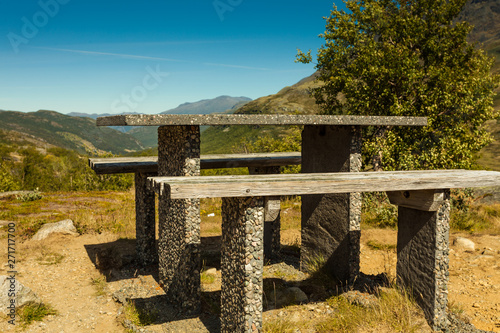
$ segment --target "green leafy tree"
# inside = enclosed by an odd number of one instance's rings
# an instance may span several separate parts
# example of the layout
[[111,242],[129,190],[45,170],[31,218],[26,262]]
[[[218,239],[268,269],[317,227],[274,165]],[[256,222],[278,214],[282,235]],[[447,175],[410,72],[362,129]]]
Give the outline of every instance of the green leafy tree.
[[0,192],[15,191],[20,189],[20,186],[13,175],[8,164],[3,161],[0,160]]
[[[325,44],[318,51],[316,67],[323,85],[313,90],[313,95],[325,114],[397,116],[428,116],[429,125],[423,128],[393,127],[380,130],[368,129],[365,137],[364,154],[365,162],[389,170],[455,168],[473,168],[479,151],[492,140],[482,125],[486,121],[499,116],[492,106],[494,90],[499,84],[499,76],[489,73],[493,62],[485,53],[474,45],[468,43],[466,38],[472,27],[467,22],[454,22],[467,0],[353,0],[345,2],[348,11],[340,11],[335,7],[327,19],[326,30],[320,37],[325,38]],[[311,51],[304,53],[299,50],[297,61],[307,63],[312,61]]]

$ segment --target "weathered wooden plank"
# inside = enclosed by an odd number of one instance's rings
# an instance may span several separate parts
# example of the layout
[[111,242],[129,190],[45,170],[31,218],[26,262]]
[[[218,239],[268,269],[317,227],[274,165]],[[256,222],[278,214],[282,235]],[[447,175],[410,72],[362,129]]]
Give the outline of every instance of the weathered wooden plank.
[[[293,152],[291,153],[246,154],[207,155],[201,155],[200,165],[202,169],[231,168],[244,167],[263,167],[274,166],[297,165],[301,163],[301,152]],[[157,168],[158,156],[150,157],[129,157],[101,158],[89,159],[89,166],[98,174],[129,173],[141,172],[146,173],[153,172],[157,172]]]
[[147,173],[156,173],[158,168],[157,165],[157,156],[150,157],[127,157],[105,158],[101,158],[89,159],[89,166],[98,174],[132,173],[138,172]]
[[217,126],[222,125],[340,125],[349,126],[351,125],[360,126],[427,126],[427,117],[407,117],[385,116],[370,116],[314,115],[289,115],[279,114],[255,115],[233,114],[186,115],[169,115],[165,114],[149,115],[141,114],[139,115],[120,115],[97,118],[96,122],[97,126],[153,126],[176,125],[192,125],[196,126],[213,125]]
[[149,178],[150,184],[157,192],[169,191],[172,199],[185,198],[231,197],[266,196],[341,193],[383,191],[395,191],[441,189],[492,186],[500,186],[500,172],[468,170],[434,170],[432,171],[411,171],[377,172],[297,174],[216,176],[194,177],[157,177]]

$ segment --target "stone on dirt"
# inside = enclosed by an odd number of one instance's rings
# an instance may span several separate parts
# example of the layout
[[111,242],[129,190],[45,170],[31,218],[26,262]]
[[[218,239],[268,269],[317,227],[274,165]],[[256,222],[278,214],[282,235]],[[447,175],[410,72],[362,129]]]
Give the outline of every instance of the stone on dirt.
[[55,223],[48,223],[42,226],[42,227],[32,238],[32,240],[41,240],[45,239],[51,235],[51,234],[58,233],[66,235],[78,236],[79,235],[74,225],[72,220],[68,219]]
[[458,237],[454,240],[453,245],[455,246],[462,249],[471,251],[475,251],[475,243],[472,241],[466,238],[462,237]]
[[35,303],[40,303],[41,301],[37,295],[29,288],[23,285],[14,277],[3,275],[0,278],[0,313],[4,314],[4,315],[8,314],[9,308],[8,308],[11,304],[11,299],[9,296],[9,294],[15,293],[15,297],[11,298],[15,300],[16,309],[22,308],[24,306],[28,304]]

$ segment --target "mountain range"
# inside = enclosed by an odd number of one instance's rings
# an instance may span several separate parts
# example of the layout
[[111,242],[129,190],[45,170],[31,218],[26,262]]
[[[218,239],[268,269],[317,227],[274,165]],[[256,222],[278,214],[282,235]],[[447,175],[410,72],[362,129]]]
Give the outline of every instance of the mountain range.
[[39,142],[49,145],[74,150],[82,154],[102,154],[108,152],[115,154],[123,154],[144,149],[140,142],[131,136],[127,134],[105,127],[97,127],[94,120],[89,118],[73,117],[52,111],[43,110],[28,113],[11,111],[0,111],[0,130],[9,132],[18,137],[22,137],[27,141],[34,141]]
[[[230,110],[234,110],[252,100],[247,97],[233,97],[224,95],[211,99],[206,99],[195,102],[188,102],[181,104],[175,108],[160,112],[162,114],[202,114],[221,113]],[[99,117],[111,116],[114,114],[104,113],[99,114],[97,113],[84,113],[72,112],[67,114],[68,116],[79,117],[85,117],[93,119],[97,119]],[[131,113],[122,113],[125,114],[138,114],[136,111]]]

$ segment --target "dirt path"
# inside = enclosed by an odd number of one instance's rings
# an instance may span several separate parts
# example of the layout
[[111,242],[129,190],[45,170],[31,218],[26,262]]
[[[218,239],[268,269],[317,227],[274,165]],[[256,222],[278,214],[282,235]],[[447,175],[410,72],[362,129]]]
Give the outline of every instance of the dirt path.
[[[19,247],[19,252],[17,269],[19,273],[17,277],[20,282],[31,289],[45,302],[53,306],[59,315],[47,317],[43,322],[36,322],[28,327],[25,332],[123,332],[123,327],[116,320],[118,308],[117,304],[108,296],[97,296],[95,287],[91,283],[99,274],[89,257],[85,249],[85,245],[101,243],[109,241],[113,236],[99,235],[85,235],[78,237],[57,236],[41,242],[29,241]],[[7,331],[12,330],[12,325],[6,324],[4,320],[0,325],[0,331]],[[6,268],[2,267],[0,274],[6,274]],[[52,264],[56,259],[53,258],[61,258],[61,262]]]
[[[116,244],[117,236],[110,234],[84,235],[77,237],[57,236],[41,242],[29,241],[19,245],[18,264],[18,280],[33,290],[41,299],[54,307],[59,315],[46,317],[42,322],[35,322],[27,328],[25,332],[127,332],[123,325],[123,306],[112,297],[118,292],[129,293],[146,300],[152,297],[151,307],[160,307],[164,295],[153,276],[140,271],[127,270],[121,271],[111,268],[108,273],[111,279],[105,286],[106,290],[103,296],[99,296],[92,280],[100,277],[102,272],[97,269],[93,249],[100,244]],[[453,234],[450,241],[460,235],[475,241],[476,251],[468,251],[452,246],[450,257],[450,278],[449,297],[451,305],[462,309],[464,313],[477,328],[496,332],[500,332],[500,237],[487,235],[475,236]],[[376,274],[385,272],[394,277],[396,256],[393,247],[396,243],[396,231],[384,230],[363,230],[362,239],[361,270],[366,274]],[[202,332],[215,331],[209,326],[218,327],[210,315],[203,315],[198,318],[184,319],[171,308],[160,308],[160,324],[148,327],[148,332]],[[281,316],[310,320],[316,316],[327,316],[331,311],[323,303],[307,304],[303,310],[291,309],[284,314],[280,309],[264,312],[264,320]],[[299,236],[297,230],[284,232],[283,237],[285,241],[296,242]],[[19,326],[14,328],[2,319],[0,326],[1,332],[21,330]],[[374,249],[372,240],[389,246],[380,249]],[[124,242],[128,252],[133,251],[133,241]],[[4,264],[0,269],[0,274],[6,274],[7,268]],[[108,260],[116,260],[112,251]],[[2,254],[5,258],[6,249],[2,246]],[[100,266],[106,265],[101,257]],[[216,291],[212,296],[217,297]],[[120,261],[120,265],[127,265]]]

